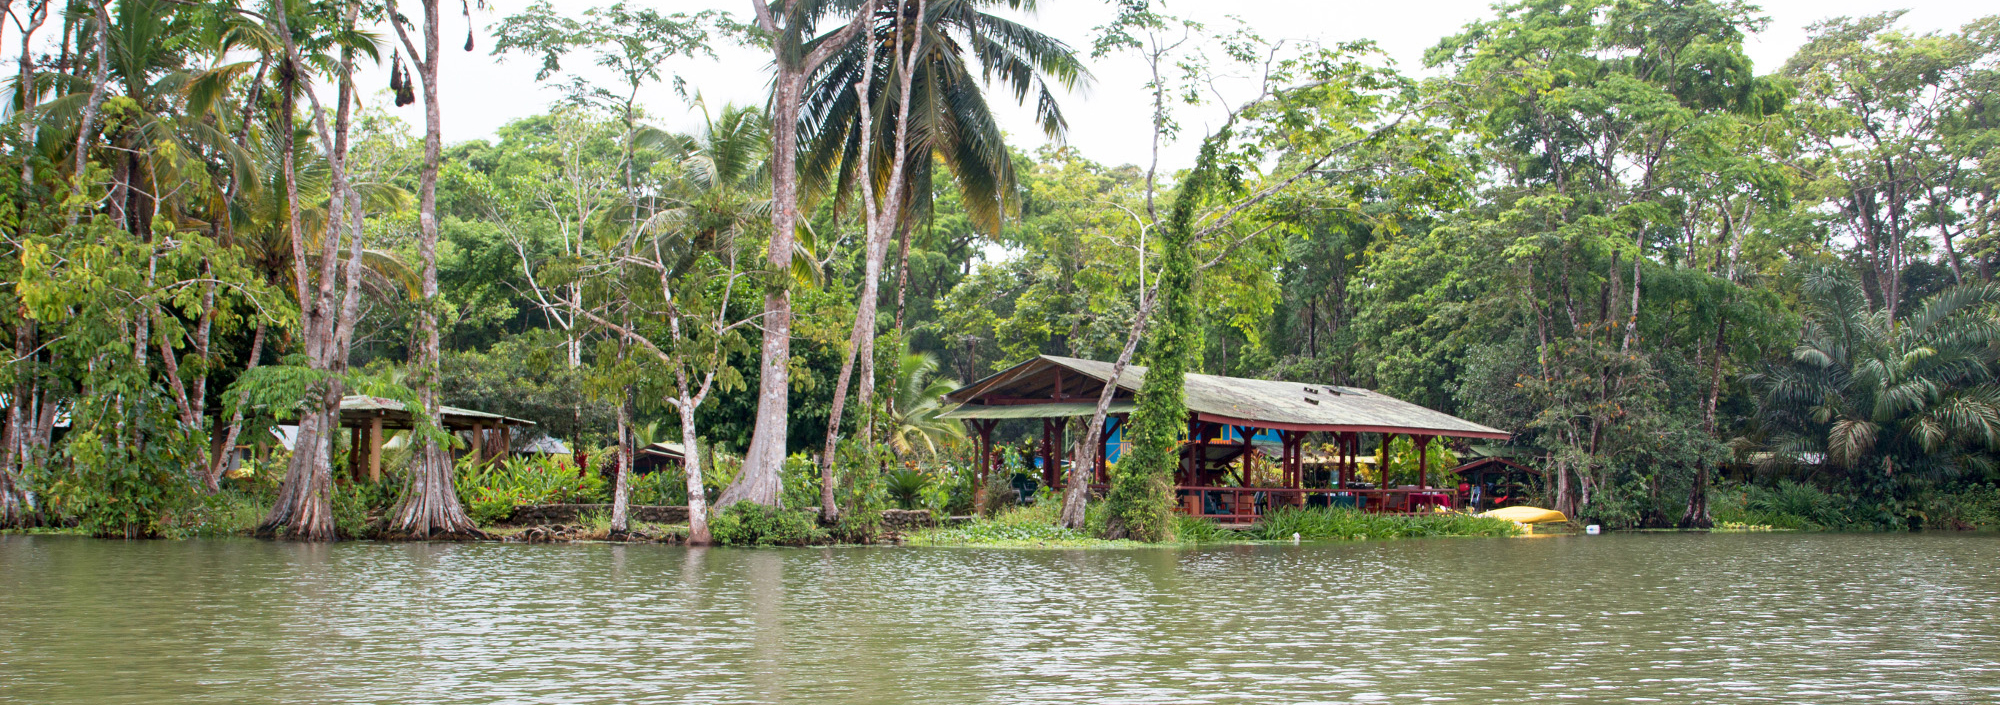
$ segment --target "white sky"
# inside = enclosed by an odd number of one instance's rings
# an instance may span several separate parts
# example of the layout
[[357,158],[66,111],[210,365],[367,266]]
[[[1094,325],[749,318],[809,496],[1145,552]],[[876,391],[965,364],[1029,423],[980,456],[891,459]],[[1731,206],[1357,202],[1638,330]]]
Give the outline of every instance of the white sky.
[[[1472,20],[1492,17],[1489,0],[1168,0],[1155,3],[1166,12],[1222,27],[1230,14],[1240,17],[1265,38],[1334,41],[1374,38],[1405,72],[1420,72],[1423,51]],[[488,52],[494,43],[490,26],[529,4],[529,0],[487,0],[488,10],[474,13],[478,49],[473,53],[452,50],[443,59],[443,117],[446,143],[490,137],[507,121],[543,112],[561,93],[532,80],[539,62],[529,56],[492,57]],[[1089,61],[1095,85],[1061,100],[1070,124],[1069,142],[1089,158],[1109,164],[1143,164],[1149,154],[1144,64],[1130,54]],[[1954,30],[1981,15],[2000,13],[2000,7],[1987,0],[1765,0],[1760,4],[1772,21],[1765,32],[1752,38],[1748,48],[1761,74],[1777,70],[1802,42],[1807,24],[1830,17],[1867,15],[1905,7],[1904,27],[1919,31]],[[726,102],[760,104],[768,85],[768,54],[734,46],[718,47],[719,60],[683,60],[673,66],[714,107]],[[1093,30],[1111,17],[1110,4],[1095,0],[1041,0],[1042,9],[1025,22],[1087,53]],[[701,124],[701,116],[662,85],[644,101],[663,127],[690,131]],[[1004,95],[992,99],[1017,147],[1028,150],[1044,141],[1029,111],[1014,107]],[[1163,167],[1184,167],[1204,127],[1220,113],[1210,110],[1182,114],[1185,139],[1165,152]],[[748,17],[749,0],[628,0],[629,4],[671,11],[718,9]],[[449,19],[443,43],[454,47],[463,41],[462,18]],[[556,5],[577,10],[611,0],[557,0]],[[387,85],[387,68],[363,80],[376,89]],[[421,122],[420,104],[398,110],[409,122]],[[564,68],[586,65],[589,59],[580,56]]]

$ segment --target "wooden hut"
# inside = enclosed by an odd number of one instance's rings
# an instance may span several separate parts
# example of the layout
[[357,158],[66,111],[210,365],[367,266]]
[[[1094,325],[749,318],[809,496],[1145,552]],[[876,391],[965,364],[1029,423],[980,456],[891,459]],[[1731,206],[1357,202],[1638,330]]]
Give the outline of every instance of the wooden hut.
[[[1278,506],[1348,506],[1377,512],[1403,512],[1452,501],[1448,490],[1428,488],[1426,445],[1434,437],[1505,439],[1511,434],[1365,389],[1187,373],[1184,388],[1188,423],[1175,489],[1180,511],[1230,522],[1252,521],[1267,508]],[[1111,363],[1043,354],[947,394],[958,405],[940,417],[963,420],[977,438],[981,481],[998,464],[991,434],[1005,420],[1040,420],[1043,484],[1063,485],[1064,420],[1091,415],[1113,367]],[[1418,484],[1384,489],[1359,482],[1356,475],[1363,433],[1378,434],[1384,443],[1398,434],[1411,436],[1420,452]],[[1335,469],[1320,486],[1307,486],[1303,448],[1310,434],[1319,434],[1337,448]],[[1143,366],[1129,366],[1118,380],[1107,425],[1114,429],[1130,414],[1147,370]],[[1263,455],[1254,439],[1261,435],[1278,439],[1274,477],[1262,477],[1253,471]],[[1092,472],[1095,486],[1107,485],[1107,448],[1099,447]]]
[[[340,410],[340,426],[350,429],[353,448],[358,450],[351,455],[351,474],[356,481],[365,478],[371,482],[380,481],[382,452],[386,431],[414,429],[415,418],[399,400],[364,395],[351,395],[342,398]],[[467,440],[467,452],[484,461],[506,456],[512,448],[513,428],[536,425],[532,421],[444,405],[440,410],[440,423],[448,432],[459,434]]]

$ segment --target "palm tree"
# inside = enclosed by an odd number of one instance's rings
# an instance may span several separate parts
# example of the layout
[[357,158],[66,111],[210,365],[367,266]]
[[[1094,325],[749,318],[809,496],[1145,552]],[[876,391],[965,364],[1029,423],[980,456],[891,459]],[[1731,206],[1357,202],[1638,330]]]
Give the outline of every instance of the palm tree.
[[953,439],[962,438],[964,431],[958,423],[938,416],[944,412],[943,396],[960,386],[957,380],[936,376],[940,365],[935,357],[927,353],[906,353],[902,357],[890,391],[886,396],[888,404],[881,417],[889,444],[898,455],[906,457],[920,451],[931,456],[937,455],[941,446]]
[[2000,326],[1992,316],[2000,298],[2000,286],[1981,284],[1960,285],[1932,296],[1905,320],[1891,319],[1886,311],[1871,310],[1858,282],[1846,274],[1819,270],[1806,278],[1808,309],[1802,339],[1788,363],[1751,378],[1761,389],[1760,420],[1774,431],[1768,444],[1776,458],[1797,464],[1819,454],[1830,466],[1844,470],[1861,491],[1876,501],[1883,523],[1896,524],[1906,520],[1900,504],[1919,485],[1986,469],[1991,463],[1983,452],[2000,444],[2000,383],[1993,368],[2000,345]]
[[[1071,89],[1088,77],[1073,49],[1050,36],[983,10],[997,7],[1033,11],[1035,0],[941,0],[927,3],[926,16],[916,26],[924,33],[919,71],[912,81],[910,160],[906,178],[913,186],[905,211],[912,214],[929,212],[933,154],[952,171],[969,215],[980,228],[998,228],[1002,197],[1015,178],[1004,139],[981,86],[996,79],[1022,103],[1033,93],[1037,120],[1049,138],[1060,138],[1067,128],[1053,86]],[[856,153],[861,147],[859,99],[852,87],[863,78],[867,45],[855,40],[815,75],[804,99],[801,124],[802,180],[815,191],[843,198],[850,193],[857,175]],[[895,55],[897,17],[916,13],[918,2],[899,0],[877,10],[869,39],[878,43],[869,101],[875,114],[874,171],[878,179],[886,178],[894,121],[899,106],[902,58]]]
[[[858,174],[857,154],[862,148],[860,101],[852,87],[870,75],[870,108],[874,112],[873,173],[878,182],[887,180],[897,113],[903,98],[900,91],[905,56],[897,56],[897,19],[908,19],[923,7],[925,18],[914,26],[924,33],[921,42],[905,41],[901,47],[920,46],[923,56],[911,84],[905,202],[886,206],[899,209],[896,324],[900,330],[907,287],[911,222],[932,209],[933,166],[941,161],[951,172],[974,226],[995,233],[1016,177],[1004,138],[981,87],[996,80],[1021,103],[1033,96],[1037,118],[1046,136],[1059,140],[1067,126],[1053,87],[1069,90],[1088,77],[1073,49],[1057,39],[983,10],[996,7],[1032,11],[1036,0],[897,0],[877,9],[868,39],[877,43],[872,73],[862,64],[870,54],[862,41],[852,41],[816,74],[804,98],[801,122],[801,180],[811,192],[841,201],[851,196]],[[887,190],[887,183],[876,183],[878,194]]]
[[[761,110],[726,104],[717,116],[706,116],[706,130],[699,136],[682,136],[642,129],[635,139],[641,146],[658,148],[670,155],[678,155],[679,163],[661,189],[659,210],[651,216],[646,229],[670,236],[677,248],[685,248],[682,271],[699,252],[732,245],[736,238],[769,221],[770,204],[769,195],[768,126]],[[809,265],[812,258],[804,256],[802,264]]]

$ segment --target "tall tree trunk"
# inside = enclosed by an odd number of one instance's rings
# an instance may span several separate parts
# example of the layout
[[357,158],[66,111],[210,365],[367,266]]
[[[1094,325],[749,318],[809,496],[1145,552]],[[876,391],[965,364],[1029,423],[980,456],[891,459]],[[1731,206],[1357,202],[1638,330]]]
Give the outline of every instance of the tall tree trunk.
[[790,355],[792,307],[788,282],[793,260],[798,213],[797,141],[802,97],[810,75],[871,21],[868,13],[856,12],[844,29],[807,50],[801,43],[808,16],[788,2],[775,8],[784,14],[783,23],[766,0],[752,0],[757,27],[770,37],[775,60],[771,108],[772,168],[771,235],[766,257],[773,279],[765,292],[758,400],[752,438],[738,476],[717,501],[718,507],[744,500],[771,507],[779,504],[789,418]]
[[797,133],[801,96],[807,77],[804,67],[793,66],[781,54],[777,62],[772,103],[772,229],[767,258],[774,280],[765,294],[757,408],[752,436],[737,477],[718,499],[719,508],[741,501],[777,507],[788,434],[792,306],[789,280],[795,246],[794,235],[798,220],[797,167]]
[[[1719,398],[1726,341],[1727,318],[1720,318],[1717,323],[1713,348],[1713,356],[1708,394],[1703,404],[1703,428],[1706,435],[1713,437],[1716,431],[1716,414]],[[1707,496],[1712,464],[1706,459],[1698,461],[1685,512],[1679,523],[1682,528],[1708,528],[1714,525],[1708,509]]]
[[[29,462],[28,444],[30,417],[29,399],[32,395],[29,375],[16,373],[16,382],[7,399],[6,426],[0,433],[4,440],[0,445],[0,529],[22,527],[26,521],[26,500],[16,467],[25,469]],[[31,368],[35,363],[32,357],[36,334],[34,322],[24,315],[15,325],[13,350],[17,365]]]
[[[331,470],[328,457],[328,409],[337,409],[343,387],[337,379],[315,385],[301,407],[292,455],[276,501],[257,531],[262,535],[309,541],[331,541],[337,537],[331,511]],[[331,332],[327,327],[330,263],[322,262],[316,283],[311,259],[307,253],[296,174],[295,140],[281,139],[281,160],[286,196],[296,292],[301,308],[302,343],[309,368],[327,372]],[[280,129],[288,132],[295,123],[296,101],[302,68],[290,31],[284,3],[276,3],[271,15],[278,35],[285,45],[286,55],[280,67]],[[330,198],[329,213],[338,213],[339,195],[337,187]],[[333,165],[337,181],[341,179],[337,163]],[[323,246],[322,255],[330,255]]]
[[[234,451],[240,433],[243,416],[243,407],[248,401],[249,389],[239,393],[217,452],[210,459],[210,463],[203,477],[203,484],[210,493],[219,491],[219,482]],[[266,330],[266,324],[260,319],[254,334],[245,372],[255,369],[259,366]]]
[[704,472],[701,454],[697,452],[698,435],[696,431],[694,412],[696,405],[687,393],[687,375],[682,371],[677,373],[682,395],[682,403],[676,405],[680,421],[684,459],[683,464],[686,485],[688,516],[690,531],[688,541],[690,545],[700,546],[712,543],[705,497]]
[[904,331],[907,305],[907,293],[909,278],[910,241],[913,222],[906,216],[899,225],[899,251],[897,268],[898,276],[896,305],[894,321],[894,328],[900,340]]
[[[21,29],[22,48],[20,52],[16,94],[17,102],[15,107],[17,115],[25,115],[35,106],[34,102],[39,92],[33,89],[35,77],[32,38],[37,30],[43,25],[47,17],[50,0],[34,0],[26,11],[27,19]],[[39,125],[37,120],[23,119],[21,123],[21,149],[26,150],[34,146]],[[21,183],[24,189],[34,182],[32,161],[24,159],[21,165]]]
[[629,482],[635,457],[635,447],[631,409],[631,388],[621,391],[616,415],[617,461],[614,471],[614,488],[610,519],[610,533],[613,538],[620,538],[629,531]]
[[[97,24],[97,40],[98,48],[91,93],[84,106],[78,122],[78,132],[74,146],[72,178],[81,179],[86,169],[88,153],[97,116],[106,97],[109,77],[108,55],[110,19],[108,13],[109,0],[101,0],[94,8]],[[75,224],[78,213],[72,211],[68,216],[70,224]]]
[[1128,334],[1127,339],[1098,398],[1082,443],[1077,447],[1071,461],[1072,467],[1060,515],[1060,524],[1066,528],[1081,529],[1085,525],[1089,487],[1094,471],[1084,473],[1083,468],[1094,468],[1095,452],[1103,443],[1103,434],[1109,406],[1118,387],[1118,383],[1133,357],[1139,342],[1143,337],[1156,297],[1150,292],[1142,292],[1142,303]]
[[[415,63],[423,91],[425,111],[424,162],[419,177],[420,210],[418,251],[422,260],[421,305],[418,322],[416,368],[419,401],[430,419],[439,419],[440,405],[436,390],[441,344],[437,315],[441,303],[438,293],[437,247],[439,234],[437,210],[437,183],[441,154],[441,115],[439,102],[438,69],[440,57],[440,0],[422,0],[424,48],[420,53],[399,20],[390,23]],[[441,433],[418,434],[421,451],[413,463],[404,495],[390,514],[389,534],[411,538],[483,536],[467,514],[456,493],[453,480],[454,468],[448,452],[440,445]],[[398,12],[394,0],[387,3],[392,14]]]
[[[868,41],[864,53],[862,78],[853,86],[859,103],[860,159],[858,189],[862,192],[866,235],[863,278],[848,347],[836,382],[821,462],[821,511],[823,521],[837,521],[839,511],[835,496],[836,480],[834,470],[840,426],[844,414],[846,397],[858,360],[861,368],[861,384],[857,402],[864,417],[857,425],[857,434],[865,447],[872,444],[872,426],[869,405],[875,383],[873,363],[879,281],[889,235],[883,227],[882,201],[876,198],[872,170],[875,136],[872,115],[872,89],[878,42]],[[895,60],[901,61],[903,27],[900,12],[896,25]],[[901,120],[895,128],[900,131],[907,127],[907,95],[903,95]],[[870,0],[857,11],[863,14],[873,14],[876,4]],[[899,173],[906,156],[897,152],[894,156]],[[889,207],[894,208],[901,204],[888,200]],[[899,147],[904,141],[899,137],[896,143]]]

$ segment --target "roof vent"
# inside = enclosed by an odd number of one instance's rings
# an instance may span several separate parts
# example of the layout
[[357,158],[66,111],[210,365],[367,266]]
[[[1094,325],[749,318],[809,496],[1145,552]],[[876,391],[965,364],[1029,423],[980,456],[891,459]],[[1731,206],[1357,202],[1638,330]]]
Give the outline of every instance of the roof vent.
[[1308,396],[1303,398],[1305,402],[1307,402],[1316,405],[1320,403],[1320,399]]

